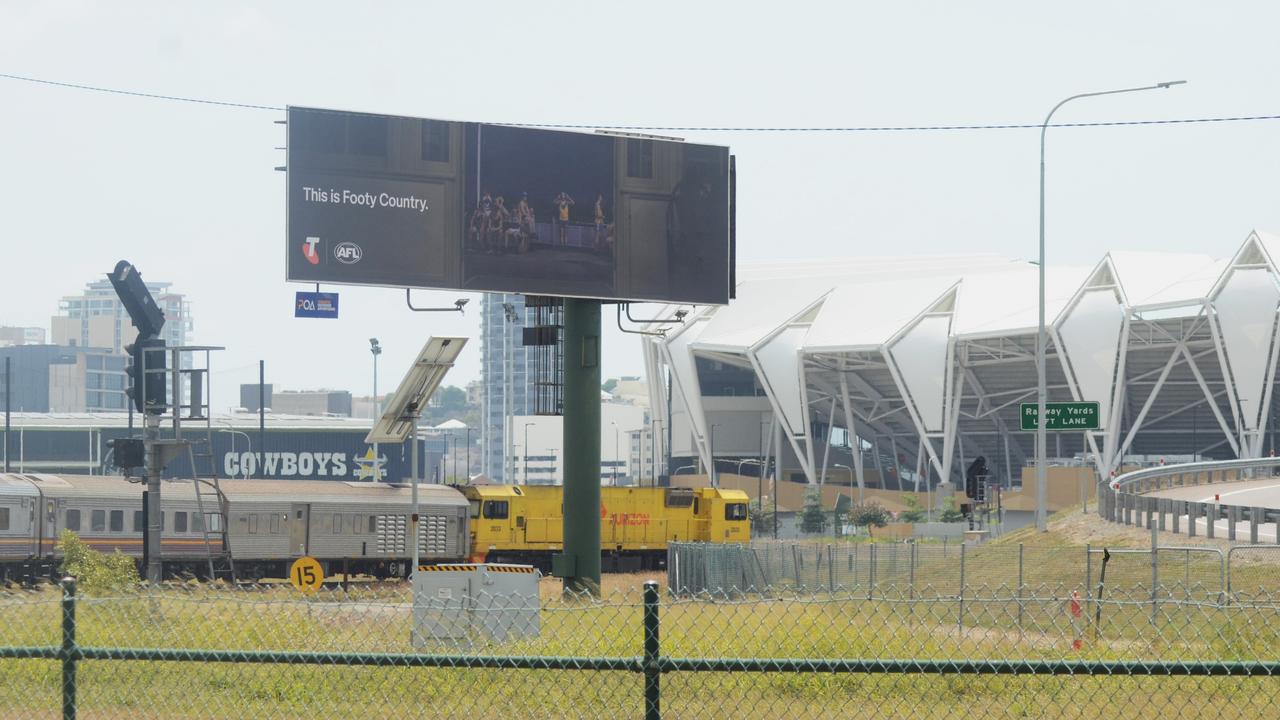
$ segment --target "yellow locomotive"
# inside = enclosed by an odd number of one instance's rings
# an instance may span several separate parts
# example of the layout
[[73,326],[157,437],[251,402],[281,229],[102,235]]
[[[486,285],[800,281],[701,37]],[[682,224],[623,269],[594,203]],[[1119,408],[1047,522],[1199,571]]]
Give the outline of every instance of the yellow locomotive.
[[[628,572],[665,567],[667,542],[695,542],[746,543],[750,538],[747,495],[741,491],[716,488],[667,488],[601,487],[602,570],[606,572]],[[532,564],[549,573],[552,555],[563,548],[563,489],[559,486],[478,485],[461,488],[470,504],[471,562]]]

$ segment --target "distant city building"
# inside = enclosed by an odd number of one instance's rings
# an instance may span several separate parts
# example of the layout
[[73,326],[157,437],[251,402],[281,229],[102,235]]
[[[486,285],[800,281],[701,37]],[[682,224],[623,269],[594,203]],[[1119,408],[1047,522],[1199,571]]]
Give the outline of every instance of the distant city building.
[[[60,301],[58,314],[51,319],[52,344],[83,347],[104,348],[110,353],[123,354],[124,346],[134,342],[137,332],[109,280],[89,282],[82,294],[63,297]],[[161,336],[170,347],[188,344],[193,325],[190,307],[185,295],[170,291],[171,282],[146,282],[147,288],[166,319]]]
[[653,432],[654,428],[650,422],[644,427],[627,432],[628,453],[627,464],[627,472],[629,476],[635,479],[638,484],[648,484],[656,478],[655,469],[661,467],[661,460],[655,456],[655,448],[653,442]]
[[[357,418],[373,418],[378,414],[376,411],[380,405],[373,396],[353,396],[351,416]],[[385,401],[386,396],[384,394],[381,398]]]
[[504,433],[504,418],[534,414],[536,402],[534,384],[534,350],[523,346],[523,328],[530,323],[533,311],[525,308],[523,295],[494,293],[484,295],[481,304],[481,322],[482,450],[481,472],[494,482],[507,482],[507,470],[504,460],[508,455],[510,439]]
[[637,377],[621,377],[609,392],[614,401],[647,407],[649,403],[648,386],[645,381]]
[[249,383],[240,385],[240,407],[249,412],[256,413],[260,407],[260,398],[265,398],[265,403],[268,409],[272,409],[273,393],[273,385],[269,383],[261,386],[256,383]]
[[353,399],[349,391],[331,390],[296,391],[292,390],[274,391],[273,384],[266,384],[261,391],[259,385],[254,383],[240,385],[240,406],[249,412],[258,412],[260,392],[265,394],[267,408],[275,414],[282,414],[304,416],[329,416],[352,417]]
[[352,397],[349,391],[318,390],[314,391],[287,391],[277,392],[272,395],[271,409],[276,413],[299,415],[316,415],[351,416],[352,408]]
[[[127,410],[125,390],[127,383],[125,372],[126,356],[112,354],[105,348],[91,348],[50,345],[24,345],[0,348],[0,364],[5,357],[10,360],[12,376],[10,384],[12,395],[9,406],[14,412],[123,412]],[[4,387],[0,383],[0,408],[5,404]]]
[[[563,485],[563,416],[516,415],[511,418],[513,471],[511,481],[518,484],[541,485]],[[631,458],[634,454],[632,434],[642,430],[646,421],[644,409],[624,403],[603,403],[601,407],[600,464],[600,480],[603,485],[635,485],[639,479],[649,480],[642,469],[632,463]]]
[[484,384],[479,380],[473,380],[465,386],[467,404],[477,406],[482,404],[484,391],[483,393]]
[[33,327],[0,326],[0,346],[45,345],[46,332],[44,328]]

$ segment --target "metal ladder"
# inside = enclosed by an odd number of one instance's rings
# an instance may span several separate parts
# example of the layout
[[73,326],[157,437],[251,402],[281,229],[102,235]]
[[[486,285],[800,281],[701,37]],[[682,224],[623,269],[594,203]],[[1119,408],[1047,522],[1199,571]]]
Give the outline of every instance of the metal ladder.
[[234,561],[229,540],[229,528],[226,497],[221,491],[212,453],[212,433],[204,439],[192,441],[187,444],[189,462],[191,467],[198,512],[202,520],[201,527],[211,580],[222,579],[234,582],[236,578]]

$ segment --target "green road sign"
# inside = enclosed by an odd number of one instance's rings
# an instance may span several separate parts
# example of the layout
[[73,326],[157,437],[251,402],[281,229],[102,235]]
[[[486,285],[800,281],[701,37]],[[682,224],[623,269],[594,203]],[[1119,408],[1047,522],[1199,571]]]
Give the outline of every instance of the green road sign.
[[[1051,402],[1046,404],[1046,414],[1048,418],[1045,430],[1095,430],[1099,428],[1099,402]],[[1038,408],[1037,403],[1022,403],[1020,414],[1021,430],[1026,431],[1033,431],[1037,429],[1037,420]]]

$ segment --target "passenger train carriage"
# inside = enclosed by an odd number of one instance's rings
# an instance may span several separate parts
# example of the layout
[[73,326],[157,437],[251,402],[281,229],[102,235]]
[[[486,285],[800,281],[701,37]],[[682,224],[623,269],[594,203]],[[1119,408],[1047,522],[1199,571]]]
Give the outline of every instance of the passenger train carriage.
[[[162,485],[163,521],[162,546],[166,574],[207,575],[209,551],[206,534],[216,554],[227,538],[239,578],[286,577],[287,566],[296,558],[307,554],[321,561],[328,575],[344,571],[388,577],[407,574],[411,552],[408,534],[411,489],[405,485],[312,481],[223,480],[219,483],[225,499],[225,516],[209,506],[209,495],[205,495],[205,515],[200,514],[191,480],[165,480]],[[116,550],[141,560],[143,539],[142,485],[118,477],[60,475],[0,474],[0,579],[50,573],[57,564],[55,545],[62,530],[72,530],[94,549],[109,552]],[[423,562],[457,562],[466,555],[468,535],[467,500],[457,491],[446,486],[419,485],[420,557]]]

